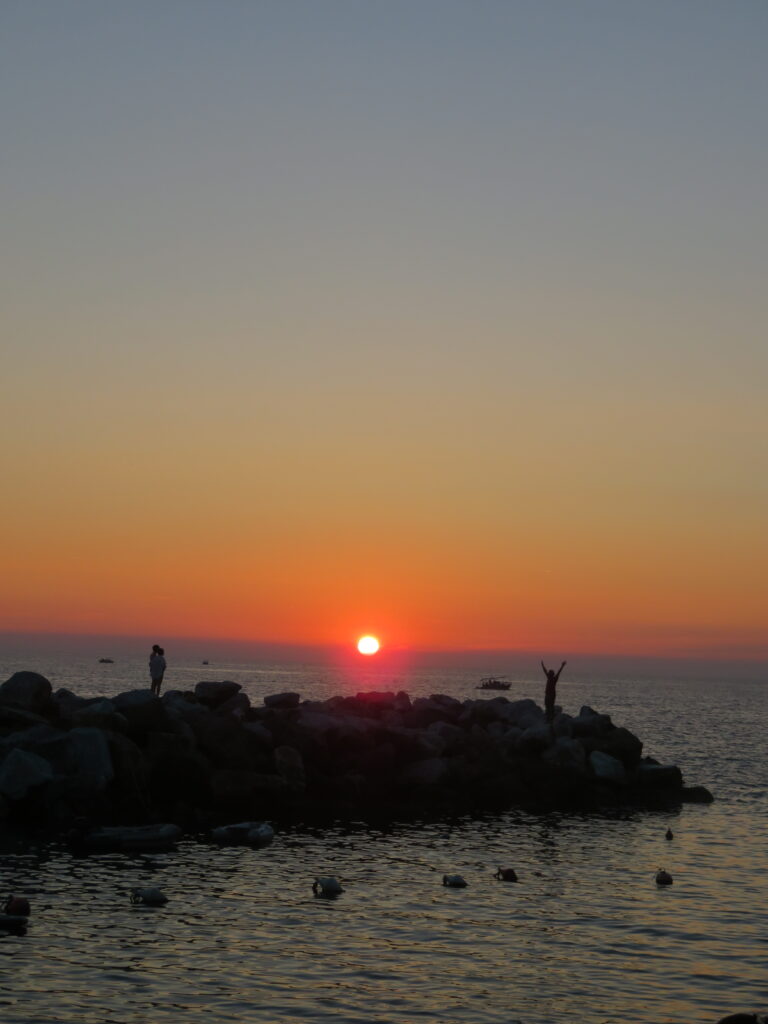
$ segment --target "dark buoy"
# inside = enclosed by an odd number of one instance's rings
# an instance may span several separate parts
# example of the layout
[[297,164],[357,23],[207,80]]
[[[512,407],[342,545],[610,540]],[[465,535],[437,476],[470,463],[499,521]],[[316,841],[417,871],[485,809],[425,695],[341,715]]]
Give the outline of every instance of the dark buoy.
[[131,893],[130,900],[132,904],[140,904],[150,906],[161,906],[168,902],[168,898],[162,893],[160,889],[152,887],[137,887],[131,889]]
[[443,879],[442,882],[443,886],[452,887],[459,887],[457,888],[467,887],[468,883],[466,881],[461,875],[456,874],[454,875],[443,875]]
[[336,896],[344,892],[344,889],[336,878],[332,876],[326,876],[322,877],[316,877],[312,885],[313,891],[316,896],[320,896],[329,897]]
[[511,868],[503,868],[499,867],[495,873],[495,877],[500,880],[513,882],[517,882],[518,880],[515,870]]
[[667,886],[673,884],[673,879],[670,873],[663,869],[659,869],[655,877],[656,884],[660,886]]
[[13,896],[9,896],[3,908],[4,913],[9,915],[26,917],[30,916],[30,906],[29,902],[26,898]]
[[665,838],[668,840],[672,840],[674,836],[673,832],[672,832],[671,828],[668,828],[665,834]]

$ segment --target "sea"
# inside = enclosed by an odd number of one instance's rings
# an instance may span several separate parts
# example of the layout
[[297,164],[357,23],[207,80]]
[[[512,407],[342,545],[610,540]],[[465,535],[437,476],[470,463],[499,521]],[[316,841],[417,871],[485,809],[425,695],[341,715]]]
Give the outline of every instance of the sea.
[[[558,704],[574,715],[586,703],[639,735],[646,754],[680,766],[687,784],[708,786],[716,801],[661,811],[533,814],[515,810],[442,819],[338,822],[277,828],[273,844],[261,849],[216,847],[206,835],[189,835],[168,853],[76,855],[64,844],[4,830],[0,835],[0,890],[28,897],[33,907],[26,935],[0,935],[0,1019],[4,1024],[271,1023],[297,1024],[714,1024],[729,1012],[768,1012],[768,872],[766,866],[768,791],[768,714],[764,678],[599,675],[568,666],[558,685]],[[165,688],[188,689],[201,679],[235,679],[256,705],[268,694],[292,690],[308,700],[368,690],[406,690],[412,697],[443,693],[463,699],[479,697],[477,673],[463,669],[413,669],[395,675],[382,669],[218,660],[204,666],[198,658],[174,659],[169,652]],[[146,655],[116,658],[111,665],[69,650],[64,654],[0,655],[0,682],[18,669],[32,669],[80,695],[109,695],[147,685]],[[536,664],[529,672],[510,676],[509,698],[543,698],[543,675]],[[132,906],[128,896],[133,886],[159,886],[169,898],[164,907]],[[314,896],[311,882],[321,875],[337,876],[345,891],[334,900]],[[443,874],[461,873],[469,884],[461,890],[442,886]],[[518,883],[496,880],[497,867],[514,867]],[[654,882],[660,866],[675,880],[663,889]]]

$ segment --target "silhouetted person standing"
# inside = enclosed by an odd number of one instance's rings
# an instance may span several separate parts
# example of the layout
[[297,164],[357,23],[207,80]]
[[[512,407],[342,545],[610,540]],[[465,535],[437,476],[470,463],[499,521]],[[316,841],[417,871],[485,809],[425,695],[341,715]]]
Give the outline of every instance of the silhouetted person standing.
[[167,667],[163,648],[156,644],[152,648],[152,652],[149,659],[149,669],[151,680],[151,689],[152,693],[159,697],[165,671]]
[[556,686],[562,671],[567,661],[563,661],[558,671],[548,670],[542,660],[541,665],[547,679],[545,690],[545,711],[547,721],[552,723],[554,716],[556,693]]

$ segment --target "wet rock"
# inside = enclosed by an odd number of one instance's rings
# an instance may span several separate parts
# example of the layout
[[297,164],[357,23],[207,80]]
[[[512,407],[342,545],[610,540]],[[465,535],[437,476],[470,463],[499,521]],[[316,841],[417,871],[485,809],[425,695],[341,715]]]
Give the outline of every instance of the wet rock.
[[698,803],[707,804],[713,802],[714,797],[710,791],[704,786],[681,786],[680,795],[683,802],[692,803]]
[[671,790],[680,790],[682,786],[682,775],[678,766],[650,764],[645,761],[637,767],[634,776],[634,780],[637,786],[648,791]]

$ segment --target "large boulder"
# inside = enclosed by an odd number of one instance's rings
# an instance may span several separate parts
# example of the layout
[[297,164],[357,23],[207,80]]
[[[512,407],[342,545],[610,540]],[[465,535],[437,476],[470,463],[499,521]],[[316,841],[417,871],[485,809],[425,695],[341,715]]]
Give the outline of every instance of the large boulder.
[[400,780],[404,785],[420,788],[437,786],[446,782],[449,776],[451,768],[451,762],[445,757],[433,757],[417,761],[407,766],[401,773]]
[[680,797],[683,802],[708,804],[714,801],[714,796],[706,787],[698,785],[696,786],[683,786],[680,792]]
[[36,715],[32,717],[38,723],[13,732],[0,739],[0,758],[7,752],[15,748],[20,748],[37,754],[46,758],[46,746],[52,741],[58,740],[66,735],[63,731],[52,726],[43,720],[39,720]]
[[245,719],[251,709],[251,705],[249,697],[244,692],[238,692],[216,707],[215,710],[217,714],[225,714],[230,715],[242,721]]
[[89,703],[85,706],[75,710],[70,715],[70,721],[77,726],[90,727],[115,731],[127,731],[129,727],[128,719],[117,711],[112,701],[103,698]]
[[645,762],[637,766],[634,776],[635,784],[645,790],[651,791],[680,790],[682,786],[682,774],[678,766],[670,765],[651,764]]
[[265,696],[262,701],[267,708],[284,710],[298,708],[300,701],[300,694],[293,692],[284,692],[276,694]]
[[595,736],[606,733],[613,727],[610,716],[606,714],[600,714],[587,706],[583,706],[578,714],[571,722],[571,735],[575,737],[586,737]]
[[302,793],[306,788],[306,775],[304,763],[301,753],[293,747],[283,745],[275,748],[274,753],[275,767],[278,775],[284,779],[291,793]]
[[53,712],[52,689],[50,681],[40,674],[32,671],[20,671],[15,673],[5,682],[0,687],[0,704],[8,704],[39,715],[45,715]]
[[66,732],[52,731],[46,736],[41,729],[33,744],[29,737],[26,742],[34,747],[35,752],[47,760],[59,776],[76,779],[81,791],[95,794],[104,792],[114,777],[114,773],[107,733],[100,729],[89,727],[76,727]]
[[245,770],[229,769],[219,769],[212,773],[210,779],[211,799],[219,812],[251,809],[256,810],[264,803],[269,805],[288,796],[289,786],[281,776],[264,774]]
[[589,754],[589,763],[596,778],[603,781],[623,786],[627,781],[626,769],[621,761],[601,751],[595,750]]
[[206,801],[209,786],[210,764],[196,748],[194,742],[176,733],[155,733],[150,736],[144,752],[144,756],[149,774],[149,782],[153,799],[164,807],[171,807],[179,800],[202,803]]
[[0,766],[0,795],[14,801],[19,801],[24,799],[30,791],[51,781],[53,777],[53,771],[49,762],[38,755],[20,748],[16,748],[7,755]]
[[556,764],[566,771],[576,773],[582,776],[586,774],[586,752],[584,746],[578,739],[574,739],[567,736],[561,736],[556,739],[555,743],[544,752],[543,758]]
[[168,715],[164,703],[148,689],[141,689],[122,693],[111,699],[116,711],[127,719],[130,736],[141,743],[149,733],[169,731]]
[[113,767],[114,777],[110,790],[110,797],[120,811],[127,814],[131,819],[140,818],[151,810],[149,803],[150,768],[142,750],[132,739],[120,733],[106,733]]
[[534,756],[543,752],[549,746],[552,741],[552,736],[550,728],[547,724],[541,723],[531,725],[524,730],[517,741],[517,748],[520,753],[527,756]]
[[194,692],[196,698],[211,709],[223,704],[242,690],[241,684],[233,681],[201,681],[196,684]]
[[608,731],[586,739],[585,744],[590,751],[595,750],[608,754],[620,761],[627,769],[631,769],[638,765],[641,759],[643,745],[639,738],[624,727],[613,728]]
[[191,728],[200,751],[218,768],[254,770],[258,767],[263,744],[233,717],[207,712],[207,713],[190,717],[187,723]]

